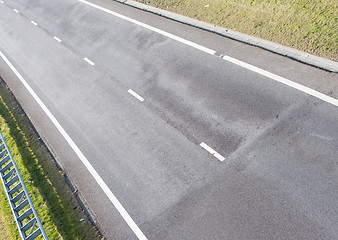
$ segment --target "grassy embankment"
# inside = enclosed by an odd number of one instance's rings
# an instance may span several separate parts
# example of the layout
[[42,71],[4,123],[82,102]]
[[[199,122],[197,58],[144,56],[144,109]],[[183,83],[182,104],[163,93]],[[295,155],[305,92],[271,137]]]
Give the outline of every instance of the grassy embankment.
[[[30,122],[5,84],[0,77],[0,126],[7,143],[19,169],[46,232],[50,240],[55,239],[67,239],[71,240],[78,239],[100,239],[98,231],[91,225],[72,193],[64,178],[64,173],[57,168],[53,158],[39,139]],[[2,183],[0,183],[0,239],[9,240],[20,239],[19,233],[16,226]],[[81,222],[80,219],[86,219]]]
[[338,62],[338,1],[334,0],[323,0],[319,1],[307,0],[135,0],[144,3],[173,12],[187,16],[216,25],[285,45],[291,47],[313,54],[333,60]]

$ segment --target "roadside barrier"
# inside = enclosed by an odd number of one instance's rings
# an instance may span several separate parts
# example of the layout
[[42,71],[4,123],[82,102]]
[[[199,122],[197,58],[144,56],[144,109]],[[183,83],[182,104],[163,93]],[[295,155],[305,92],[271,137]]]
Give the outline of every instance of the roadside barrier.
[[0,173],[1,179],[15,219],[18,228],[22,239],[27,240],[32,240],[37,238],[41,239],[42,235],[44,240],[49,240],[44,230],[41,222],[37,214],[22,178],[6,143],[1,132],[0,133]]

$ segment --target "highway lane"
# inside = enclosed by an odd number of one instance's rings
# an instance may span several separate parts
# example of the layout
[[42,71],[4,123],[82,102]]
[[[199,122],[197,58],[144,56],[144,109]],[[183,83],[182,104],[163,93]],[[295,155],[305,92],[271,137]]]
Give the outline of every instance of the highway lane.
[[[83,152],[109,187],[149,239],[272,239],[312,238],[333,239],[337,234],[336,218],[337,180],[337,107],[275,82],[230,63],[115,17],[103,14],[75,1],[33,1],[17,1],[0,8],[1,34],[0,46]],[[112,209],[113,223],[98,210],[101,199],[95,199],[95,184],[83,168],[78,174],[79,161],[73,158],[63,162],[64,167],[77,182],[108,236],[118,232],[121,239],[129,239],[134,236]],[[198,145],[203,141],[227,158],[224,162],[220,162]],[[29,115],[36,115],[36,123],[41,123],[37,107],[23,106]],[[146,100],[142,103],[127,92],[131,88]],[[57,150],[61,140],[56,141],[51,137],[46,137],[52,148]],[[95,62],[94,66],[84,61],[84,56]],[[14,93],[20,84],[13,82]],[[57,41],[54,36],[58,37],[62,42]],[[13,11],[14,6],[19,13]]]

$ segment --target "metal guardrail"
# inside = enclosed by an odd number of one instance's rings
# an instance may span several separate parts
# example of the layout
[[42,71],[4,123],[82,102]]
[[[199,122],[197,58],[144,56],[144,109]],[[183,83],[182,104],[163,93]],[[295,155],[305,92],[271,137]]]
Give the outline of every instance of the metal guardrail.
[[6,143],[1,132],[0,133],[0,174],[12,211],[22,239],[27,240],[32,240],[37,238],[41,239],[42,235],[44,240],[49,240],[44,230],[40,220],[37,214],[22,178]]

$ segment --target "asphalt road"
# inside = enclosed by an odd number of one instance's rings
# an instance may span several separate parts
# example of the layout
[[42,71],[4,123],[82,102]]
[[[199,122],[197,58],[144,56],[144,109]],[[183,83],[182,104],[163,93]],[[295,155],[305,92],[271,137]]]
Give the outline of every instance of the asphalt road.
[[[338,75],[313,68],[280,56],[113,2],[102,0],[95,3],[119,13],[216,51],[215,56],[152,30],[74,0],[18,0],[8,0],[0,5],[0,49],[54,116],[145,236],[149,239],[337,239],[338,233],[338,157],[338,108],[334,105],[223,59],[217,55],[226,54],[316,90],[333,98],[338,96]],[[70,145],[7,64],[0,59],[0,72],[63,168],[67,172],[85,200],[100,228],[108,239],[138,239],[136,235],[112,203]],[[211,147],[213,155],[200,146],[202,142]]]

